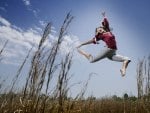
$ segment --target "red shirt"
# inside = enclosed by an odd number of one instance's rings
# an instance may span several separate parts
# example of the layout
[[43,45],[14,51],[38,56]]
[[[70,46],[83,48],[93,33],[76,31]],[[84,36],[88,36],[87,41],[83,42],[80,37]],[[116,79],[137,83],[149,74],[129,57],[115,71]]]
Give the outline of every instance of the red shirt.
[[108,48],[113,49],[117,49],[117,47],[115,37],[111,32],[107,32],[102,34],[98,33],[95,37],[94,39],[93,37],[93,43],[96,44],[96,41],[103,40],[106,44]]
[[97,44],[96,43],[96,41],[103,40],[106,44],[108,48],[113,49],[117,49],[116,40],[115,41],[115,36],[110,32],[109,23],[106,17],[103,19],[103,20],[102,24],[104,28],[106,31],[107,32],[102,34],[98,33],[95,37],[94,39],[93,37],[93,43]]

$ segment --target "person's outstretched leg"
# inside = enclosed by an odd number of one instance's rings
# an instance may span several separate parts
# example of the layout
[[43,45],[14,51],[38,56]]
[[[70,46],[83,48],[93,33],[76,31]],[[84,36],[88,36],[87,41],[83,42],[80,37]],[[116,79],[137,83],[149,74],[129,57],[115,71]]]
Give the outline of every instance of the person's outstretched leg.
[[84,56],[89,60],[91,60],[92,56],[93,55],[89,54],[82,50],[78,48],[78,50],[77,48],[78,52]]
[[93,56],[90,54],[89,54],[78,48],[78,52],[87,58],[90,62],[91,63],[97,62],[98,61],[107,57],[107,54],[109,54],[111,50],[109,48],[105,48],[101,51],[95,56]]

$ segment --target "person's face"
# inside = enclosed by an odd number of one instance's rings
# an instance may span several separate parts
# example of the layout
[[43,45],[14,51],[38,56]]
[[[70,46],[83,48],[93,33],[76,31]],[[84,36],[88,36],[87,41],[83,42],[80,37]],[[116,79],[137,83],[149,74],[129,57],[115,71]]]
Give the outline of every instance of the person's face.
[[97,28],[97,33],[101,33],[101,34],[105,32],[105,30],[104,29],[100,27],[101,28]]

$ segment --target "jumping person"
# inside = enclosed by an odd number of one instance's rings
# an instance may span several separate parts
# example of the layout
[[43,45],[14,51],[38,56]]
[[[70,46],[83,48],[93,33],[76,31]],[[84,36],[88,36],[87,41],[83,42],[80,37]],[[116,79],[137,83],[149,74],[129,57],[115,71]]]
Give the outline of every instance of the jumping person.
[[[77,48],[78,52],[84,56],[92,63],[96,62],[104,58],[107,58],[114,61],[123,62],[122,68],[120,70],[122,76],[125,76],[127,67],[129,63],[131,60],[127,57],[120,55],[116,54],[117,48],[115,37],[112,33],[109,26],[109,23],[105,15],[105,12],[103,12],[102,15],[104,18],[102,22],[102,25],[100,27],[96,28],[95,33],[95,37],[90,40],[80,44]],[[92,56],[91,54],[87,53],[84,51],[80,49],[80,47],[86,45],[94,43],[94,44],[98,44],[98,41],[101,40],[105,42],[106,43],[106,47],[96,56]]]

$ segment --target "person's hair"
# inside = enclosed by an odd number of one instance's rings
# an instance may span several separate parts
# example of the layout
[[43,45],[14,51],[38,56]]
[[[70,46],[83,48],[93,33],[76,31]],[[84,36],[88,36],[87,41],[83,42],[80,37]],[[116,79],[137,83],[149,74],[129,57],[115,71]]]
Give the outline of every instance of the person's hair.
[[111,31],[110,30],[110,29],[104,26],[103,29],[107,32]]
[[98,28],[101,28],[106,31],[104,27],[103,26],[99,26],[101,27],[98,27],[95,29],[95,33],[97,33]]

